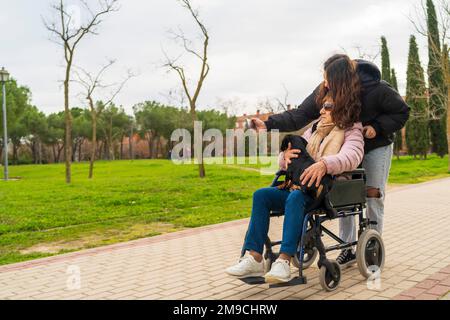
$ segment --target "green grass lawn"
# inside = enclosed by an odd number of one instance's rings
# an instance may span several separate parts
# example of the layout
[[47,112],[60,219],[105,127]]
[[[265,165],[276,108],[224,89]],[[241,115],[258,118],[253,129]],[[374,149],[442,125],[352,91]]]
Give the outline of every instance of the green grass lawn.
[[412,156],[403,156],[398,160],[394,156],[390,173],[389,183],[396,183],[407,184],[424,182],[433,179],[448,177],[450,177],[450,173],[448,170],[448,156],[441,158],[433,154],[428,156],[427,160],[414,160]]
[[[274,176],[258,174],[259,165],[206,165],[207,178],[203,179],[198,178],[198,167],[194,165],[175,165],[166,160],[139,160],[127,161],[97,162],[93,180],[87,179],[88,163],[73,163],[72,184],[68,185],[64,182],[64,168],[63,164],[18,166],[10,166],[10,175],[20,177],[18,181],[0,181],[0,265],[76,250],[140,238],[187,228],[217,223],[248,217],[250,213],[252,193],[257,189],[269,185]],[[427,161],[414,161],[407,157],[393,161],[390,183],[414,183],[447,176],[447,160],[431,156]]]

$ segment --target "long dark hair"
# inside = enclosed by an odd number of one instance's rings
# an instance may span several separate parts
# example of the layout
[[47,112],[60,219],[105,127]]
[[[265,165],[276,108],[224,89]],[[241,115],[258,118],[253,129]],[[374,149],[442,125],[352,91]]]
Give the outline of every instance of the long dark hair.
[[355,122],[359,121],[361,109],[361,87],[359,77],[356,70],[356,65],[347,55],[341,54],[335,54],[326,60],[324,67],[329,89],[325,87],[325,81],[320,85],[320,89],[316,99],[317,106],[321,107],[329,95],[334,103],[334,107],[331,112],[334,123],[341,129],[346,129],[353,126]]

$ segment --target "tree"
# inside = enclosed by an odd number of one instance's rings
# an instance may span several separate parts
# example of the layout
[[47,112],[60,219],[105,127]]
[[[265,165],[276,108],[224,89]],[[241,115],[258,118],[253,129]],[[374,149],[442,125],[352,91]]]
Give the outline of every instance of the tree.
[[32,153],[33,163],[38,164],[42,164],[42,149],[43,139],[48,129],[47,124],[46,116],[41,112],[34,106],[29,106],[26,110],[22,118],[22,122],[26,129],[27,134],[26,137],[26,142],[30,149]]
[[[106,72],[116,61],[111,60],[106,64],[94,75],[81,68],[78,68],[80,72],[77,72],[78,83],[85,89],[84,94],[90,110],[92,130],[90,162],[88,178],[92,180],[97,144],[97,120],[103,110],[111,105],[116,96],[120,93],[127,81],[134,76],[129,70],[128,72],[128,76],[118,84],[103,84],[103,77]],[[105,103],[101,102],[96,104],[94,102],[97,91],[103,91],[108,88],[112,88],[107,101]]]
[[47,117],[47,127],[48,129],[43,139],[44,143],[50,146],[52,151],[53,159],[54,163],[59,163],[60,159],[61,153],[64,147],[64,124],[65,126],[64,117],[64,112],[55,113],[51,114]]
[[141,103],[133,107],[137,125],[140,129],[140,134],[148,139],[150,155],[150,158],[156,158],[158,153],[158,146],[162,137],[170,140],[171,133],[176,129],[184,126],[187,129],[192,131],[193,127],[192,123],[186,127],[186,123],[190,123],[187,112],[183,109],[178,109],[174,107],[165,106],[155,101],[146,101],[148,102]]
[[429,99],[430,119],[430,128],[432,147],[432,151],[437,153],[441,158],[448,151],[447,138],[446,136],[443,118],[445,118],[446,103],[444,97],[446,96],[445,91],[445,82],[443,70],[443,64],[438,23],[435,7],[432,0],[427,0],[426,4],[427,10],[427,20],[428,54],[429,58],[428,67]]
[[77,161],[79,162],[83,160],[82,147],[85,141],[89,138],[91,134],[90,119],[90,114],[84,109],[79,107],[75,107],[71,109],[71,113],[73,121],[72,148],[72,161]]
[[[400,159],[400,150],[402,149],[403,143],[402,134],[402,130],[400,130],[395,133],[394,138],[394,152],[397,157],[397,159]],[[391,77],[390,75],[391,80],[391,84],[393,88],[397,91],[398,91],[398,84],[395,69],[391,69]]]
[[425,84],[424,71],[421,65],[419,55],[418,49],[415,37],[411,35],[410,40],[407,73],[406,100],[411,109],[409,119],[406,125],[406,136],[407,146],[410,154],[414,155],[414,159],[418,154],[422,159],[426,158],[429,147],[428,122],[427,109],[427,92]]
[[[201,31],[201,35],[203,39],[203,48],[200,53],[190,47],[190,42],[181,30],[177,33],[173,32],[174,38],[181,41],[186,52],[187,52],[200,60],[200,73],[193,91],[190,90],[186,73],[184,67],[178,64],[177,59],[170,59],[167,54],[165,54],[166,60],[165,66],[170,70],[175,71],[180,80],[186,96],[189,102],[191,118],[193,123],[197,120],[196,110],[196,106],[204,81],[209,73],[210,67],[208,61],[208,56],[209,36],[208,31],[204,24],[200,20],[198,11],[192,8],[190,0],[179,0],[183,7],[187,9]],[[205,177],[205,169],[203,161],[203,153],[195,147],[195,157],[197,160],[199,167],[199,174],[200,178]],[[202,144],[202,141],[198,141],[196,144]]]
[[118,139],[122,139],[125,128],[129,128],[131,121],[130,117],[126,114],[122,106],[118,107],[111,103],[103,110],[98,120],[99,120],[100,129],[103,131],[104,140],[105,142],[103,146],[105,158],[109,160],[116,160],[115,146]]
[[63,47],[65,66],[64,92],[65,128],[65,142],[64,146],[66,173],[66,183],[71,183],[71,168],[72,148],[71,150],[72,140],[71,136],[72,128],[72,119],[70,111],[69,94],[69,86],[71,79],[71,71],[73,64],[76,50],[82,39],[89,34],[97,35],[97,27],[101,24],[103,16],[107,14],[119,10],[116,6],[118,0],[97,0],[98,8],[94,9],[88,5],[86,1],[80,0],[80,4],[85,10],[88,17],[85,23],[80,23],[76,26],[77,22],[73,14],[67,11],[64,0],[60,0],[58,4],[52,5],[52,7],[56,12],[59,18],[53,22],[44,21],[44,25],[51,34],[55,36],[59,45]]
[[386,38],[383,35],[381,38],[382,46],[381,50],[382,68],[382,79],[391,84],[391,72],[390,63],[389,50],[388,50]]

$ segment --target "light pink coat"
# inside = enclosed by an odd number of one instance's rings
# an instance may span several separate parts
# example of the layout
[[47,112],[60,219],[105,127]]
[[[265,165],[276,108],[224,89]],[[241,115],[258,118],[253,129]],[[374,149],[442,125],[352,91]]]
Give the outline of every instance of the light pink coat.
[[[364,145],[363,128],[362,124],[359,122],[354,124],[354,126],[346,130],[345,133],[344,142],[338,154],[326,156],[320,158],[325,162],[327,169],[327,174],[336,175],[347,171],[351,171],[356,169],[362,161],[364,154]],[[279,153],[279,163],[280,169],[285,170],[288,168],[284,159],[284,152]],[[312,128],[310,128],[301,136],[308,142],[312,134]]]

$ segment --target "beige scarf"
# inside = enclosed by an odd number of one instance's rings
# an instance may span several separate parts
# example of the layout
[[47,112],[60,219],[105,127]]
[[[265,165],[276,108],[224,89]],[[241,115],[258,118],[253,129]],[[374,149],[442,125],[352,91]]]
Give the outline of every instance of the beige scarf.
[[307,148],[306,148],[308,152],[315,161],[319,161],[321,157],[338,154],[344,142],[345,134],[345,130],[337,128],[334,123],[330,124],[322,124],[322,121],[319,121],[316,129],[312,134],[308,142]]

